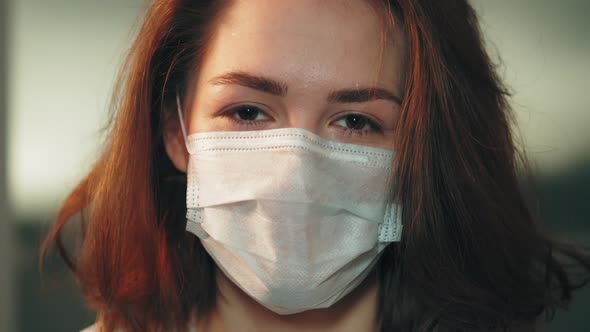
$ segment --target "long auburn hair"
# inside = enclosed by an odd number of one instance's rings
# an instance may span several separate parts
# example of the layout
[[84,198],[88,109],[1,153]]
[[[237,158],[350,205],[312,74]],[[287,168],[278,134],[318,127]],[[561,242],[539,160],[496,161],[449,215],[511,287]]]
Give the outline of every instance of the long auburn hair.
[[[475,12],[466,0],[423,1],[409,0],[377,1],[383,22],[393,22],[406,33],[408,52],[405,95],[398,127],[399,142],[396,160],[397,195],[403,207],[404,231],[401,242],[388,246],[375,269],[380,286],[378,320],[383,331],[468,331],[480,329],[502,329],[535,320],[542,312],[549,313],[570,301],[573,290],[587,284],[590,259],[585,249],[557,242],[543,235],[520,190],[517,174],[522,156],[514,144],[508,94],[485,50]],[[175,120],[175,91],[187,92],[190,73],[196,72],[219,16],[230,1],[200,0],[157,0],[152,3],[122,71],[113,99],[116,110],[104,150],[92,170],[65,201],[42,247],[41,255],[55,247],[75,276],[91,308],[97,311],[104,330],[119,328],[131,331],[184,329],[192,313],[207,315],[215,303],[214,264],[194,235],[185,232],[185,175],[174,168],[164,149],[163,134],[166,121]],[[83,242],[75,257],[66,250],[61,234],[65,225],[79,215]],[[567,257],[567,264],[558,258]]]

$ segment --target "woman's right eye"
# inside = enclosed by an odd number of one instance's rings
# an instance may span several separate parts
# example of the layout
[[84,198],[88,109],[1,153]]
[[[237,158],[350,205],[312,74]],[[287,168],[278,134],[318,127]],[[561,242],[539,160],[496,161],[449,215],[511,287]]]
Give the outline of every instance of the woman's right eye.
[[253,105],[238,105],[240,106],[233,107],[225,112],[224,111],[224,115],[233,121],[241,125],[254,126],[271,119],[261,108]]

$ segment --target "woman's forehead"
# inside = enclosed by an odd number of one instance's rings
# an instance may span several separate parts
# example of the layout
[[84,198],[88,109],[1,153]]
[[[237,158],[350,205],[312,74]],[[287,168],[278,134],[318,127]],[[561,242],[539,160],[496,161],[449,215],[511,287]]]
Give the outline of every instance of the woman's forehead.
[[367,0],[237,0],[227,9],[218,24],[201,67],[200,77],[204,80],[232,70],[238,70],[273,77],[294,85],[336,88],[375,84],[392,89],[401,94],[401,81],[405,52],[404,34],[395,30],[384,44],[382,22],[375,9]]

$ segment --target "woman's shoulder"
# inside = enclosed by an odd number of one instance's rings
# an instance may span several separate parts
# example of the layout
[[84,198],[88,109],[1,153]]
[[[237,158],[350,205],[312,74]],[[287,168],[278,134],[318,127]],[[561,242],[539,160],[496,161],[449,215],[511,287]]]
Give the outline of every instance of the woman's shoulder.
[[81,332],[97,332],[96,324],[94,324],[80,331]]
[[[182,329],[178,332],[196,332],[199,330],[203,330],[203,327],[196,328],[199,326],[199,321],[197,313],[194,311],[192,311],[186,326],[186,329]],[[102,319],[100,314],[97,315],[93,324],[79,331],[82,332],[102,332],[104,328],[100,327],[105,323]],[[123,332],[123,330],[116,328],[114,332]]]
[[[80,331],[81,332],[97,332],[99,331],[97,323],[94,324]],[[191,325],[188,330],[190,332],[197,332],[197,331],[195,327]]]

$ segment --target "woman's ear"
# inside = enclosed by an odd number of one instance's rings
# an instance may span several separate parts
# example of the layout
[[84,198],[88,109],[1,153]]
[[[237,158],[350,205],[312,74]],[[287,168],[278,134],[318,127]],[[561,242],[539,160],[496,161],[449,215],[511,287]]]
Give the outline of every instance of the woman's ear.
[[175,167],[181,172],[186,173],[189,156],[185,143],[185,141],[178,120],[174,117],[169,117],[165,122],[163,137],[166,152]]

